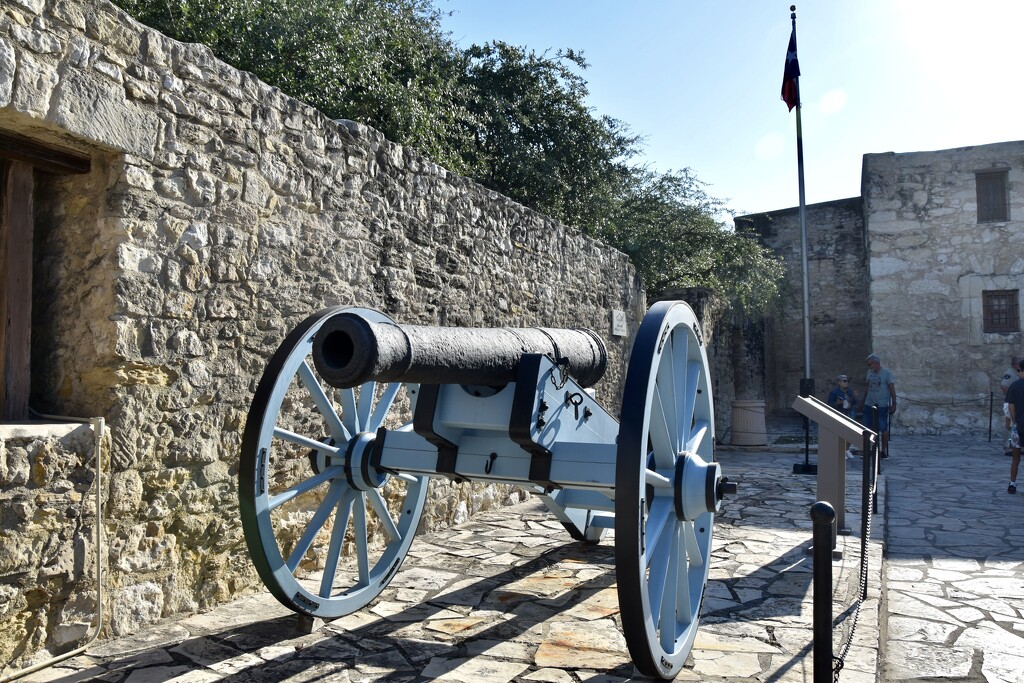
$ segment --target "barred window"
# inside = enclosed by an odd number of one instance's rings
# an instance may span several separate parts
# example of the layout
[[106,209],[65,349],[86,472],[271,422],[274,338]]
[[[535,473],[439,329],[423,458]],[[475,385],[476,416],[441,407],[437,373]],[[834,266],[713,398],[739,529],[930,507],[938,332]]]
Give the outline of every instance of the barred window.
[[992,222],[1003,222],[1009,220],[1009,210],[1007,184],[1007,171],[976,173],[977,213],[979,223]]
[[1019,290],[991,290],[982,292],[983,302],[983,333],[1015,333],[1020,331],[1018,294]]

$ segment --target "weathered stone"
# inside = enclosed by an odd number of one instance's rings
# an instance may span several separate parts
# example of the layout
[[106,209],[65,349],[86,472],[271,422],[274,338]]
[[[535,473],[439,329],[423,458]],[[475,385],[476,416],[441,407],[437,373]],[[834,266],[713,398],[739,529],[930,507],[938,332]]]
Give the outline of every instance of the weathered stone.
[[161,616],[164,599],[163,593],[158,585],[151,583],[140,583],[117,592],[115,596],[110,625],[111,631],[115,634],[126,634],[131,633],[138,629],[140,625],[154,622]]
[[[60,80],[53,64],[30,53],[24,52],[17,56],[19,78],[13,81],[13,72],[10,76],[14,84],[11,101],[15,109],[22,113],[37,117],[44,117],[48,112],[52,96]],[[10,89],[10,85],[0,86],[0,91]]]
[[14,74],[16,66],[15,61],[15,51],[9,42],[0,36],[0,107],[4,107],[8,106],[11,100],[14,78]]
[[153,113],[142,109],[124,98],[124,89],[110,82],[91,77],[76,71],[70,71],[62,77],[55,95],[53,108],[48,117],[57,125],[90,140],[112,146],[144,158],[152,158],[155,152],[159,120]]
[[[325,305],[358,304],[378,308],[409,324],[590,327],[606,338],[610,308],[624,311],[633,330],[644,307],[642,286],[626,256],[445,170],[360,123],[333,122],[275,89],[216,61],[208,48],[182,45],[140,25],[103,0],[14,0],[0,22],[0,128],[90,156],[92,172],[73,175],[37,174],[38,223],[47,236],[35,246],[43,327],[32,390],[48,412],[107,417],[112,436],[104,453],[109,579],[116,593],[110,630],[124,634],[180,609],[196,608],[260,586],[241,537],[235,491],[242,429],[257,380],[278,344],[297,323]],[[20,536],[17,552],[3,554],[4,574],[44,580],[51,613],[37,616],[16,600],[8,603],[17,629],[0,628],[0,654],[44,644],[24,623],[56,624],[55,607],[79,590],[65,582],[96,533],[84,498],[96,476],[90,444],[45,445],[0,439],[0,482],[5,510]],[[491,484],[470,486],[432,483],[424,529],[439,529],[497,505],[525,500],[525,492]],[[597,390],[607,405],[619,400],[628,338],[607,338],[610,371]],[[482,574],[499,573],[523,558],[504,551],[492,553]],[[439,592],[442,583],[404,588]],[[73,623],[62,637],[72,639],[80,629]]]

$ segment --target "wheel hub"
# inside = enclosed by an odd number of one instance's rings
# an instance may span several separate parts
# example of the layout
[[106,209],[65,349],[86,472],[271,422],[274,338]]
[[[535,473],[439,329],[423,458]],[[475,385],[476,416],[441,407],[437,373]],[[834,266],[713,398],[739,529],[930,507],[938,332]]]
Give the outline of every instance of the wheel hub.
[[382,487],[388,479],[389,474],[379,471],[371,465],[371,458],[376,441],[376,432],[361,432],[350,441],[345,453],[345,459],[344,470],[349,483],[355,489],[364,491]]
[[673,494],[676,517],[680,520],[693,521],[705,513],[717,513],[725,496],[736,494],[737,484],[728,482],[727,478],[723,477],[720,463],[713,461],[708,463],[695,452],[683,452],[676,460]]

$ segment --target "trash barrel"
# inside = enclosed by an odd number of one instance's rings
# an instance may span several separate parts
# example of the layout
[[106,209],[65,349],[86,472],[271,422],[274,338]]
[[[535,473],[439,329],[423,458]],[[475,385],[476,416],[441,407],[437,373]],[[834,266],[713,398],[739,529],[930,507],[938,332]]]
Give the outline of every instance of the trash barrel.
[[765,400],[734,400],[732,404],[732,418],[731,441],[732,445],[754,446],[761,445],[767,445],[767,437],[765,419]]

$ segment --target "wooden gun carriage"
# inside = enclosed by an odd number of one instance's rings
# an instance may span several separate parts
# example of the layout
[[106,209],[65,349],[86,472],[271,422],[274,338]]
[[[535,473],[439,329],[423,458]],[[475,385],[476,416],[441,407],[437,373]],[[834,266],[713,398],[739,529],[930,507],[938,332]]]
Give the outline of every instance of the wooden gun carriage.
[[[429,477],[519,485],[537,495],[576,540],[596,543],[607,529],[614,528],[617,587],[624,635],[635,665],[645,674],[672,679],[682,666],[693,644],[710,561],[714,517],[725,495],[736,492],[714,458],[714,416],[707,357],[698,320],[684,302],[658,302],[644,316],[632,348],[618,421],[586,389],[600,379],[608,358],[602,340],[590,330],[448,328],[399,325],[380,312],[361,308],[332,308],[313,315],[293,330],[270,360],[254,396],[244,433],[239,476],[241,517],[251,558],[264,583],[279,601],[300,614],[328,619],[343,616],[369,604],[387,586],[408,552],[423,512]],[[347,534],[354,551],[354,568],[345,570],[341,557]],[[400,423],[407,405],[413,419]]]

